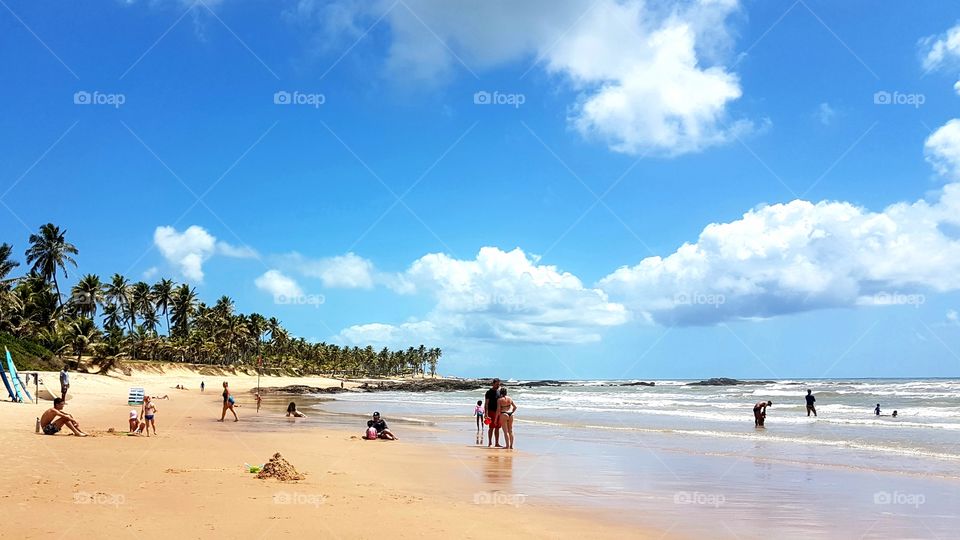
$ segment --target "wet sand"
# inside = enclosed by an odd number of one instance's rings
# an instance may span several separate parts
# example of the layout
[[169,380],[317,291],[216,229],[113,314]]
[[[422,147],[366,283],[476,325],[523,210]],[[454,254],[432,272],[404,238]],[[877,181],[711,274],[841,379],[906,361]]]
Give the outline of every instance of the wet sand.
[[[132,534],[143,538],[220,536],[254,538],[311,534],[326,537],[490,537],[661,537],[663,530],[638,528],[635,522],[599,517],[590,506],[572,501],[561,503],[539,502],[505,488],[518,465],[535,463],[538,455],[528,452],[505,453],[460,445],[436,445],[411,436],[397,442],[359,440],[360,428],[326,427],[320,418],[284,419],[285,398],[267,400],[258,416],[252,396],[246,391],[257,383],[255,377],[205,377],[207,392],[199,392],[199,377],[185,370],[123,377],[71,374],[72,398],[66,408],[92,437],[81,439],[63,432],[53,437],[34,433],[35,418],[51,404],[0,403],[0,431],[8,457],[0,488],[5,530],[24,538],[99,538]],[[127,436],[127,392],[130,386],[146,386],[147,393],[171,398],[157,401],[157,437]],[[307,477],[295,484],[256,479],[245,470],[245,464],[262,464],[278,451]],[[228,379],[238,399],[241,422],[220,422],[220,381]],[[263,385],[306,384],[316,386],[339,386],[339,381],[315,378],[264,378]],[[55,386],[56,374],[48,372],[41,377]],[[177,384],[186,384],[191,390],[175,390]],[[411,426],[428,433],[430,426]]]

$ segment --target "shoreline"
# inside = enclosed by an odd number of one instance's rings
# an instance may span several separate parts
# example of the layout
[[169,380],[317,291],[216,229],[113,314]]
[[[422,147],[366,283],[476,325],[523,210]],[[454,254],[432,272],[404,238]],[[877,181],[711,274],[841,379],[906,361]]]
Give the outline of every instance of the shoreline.
[[[188,374],[106,376],[71,373],[71,398],[66,408],[93,437],[46,436],[33,433],[34,418],[51,403],[30,404],[0,403],[0,433],[17,455],[1,481],[7,529],[20,531],[25,539],[46,537],[97,538],[114,529],[148,537],[195,536],[208,532],[231,535],[319,534],[326,536],[486,537],[493,523],[498,535],[509,537],[660,537],[660,531],[638,529],[635,524],[597,520],[588,506],[542,504],[487,481],[514,462],[535,461],[537,456],[521,452],[489,462],[487,452],[451,447],[439,452],[433,444],[406,440],[395,442],[358,440],[354,431],[313,424],[301,429],[262,430],[243,418],[255,415],[252,397],[246,391],[256,386],[256,377],[226,377],[238,398],[241,423],[217,423],[220,397],[212,377],[206,376],[207,391],[174,389]],[[170,397],[156,401],[158,437],[126,436],[126,398],[128,387],[146,385],[147,394]],[[307,476],[304,481],[289,483],[253,479],[242,465],[263,463],[277,451]],[[340,384],[330,379],[306,378],[307,384]],[[45,381],[56,381],[56,373],[41,372]],[[287,379],[265,377],[274,385]],[[37,522],[37,514],[51,518]]]

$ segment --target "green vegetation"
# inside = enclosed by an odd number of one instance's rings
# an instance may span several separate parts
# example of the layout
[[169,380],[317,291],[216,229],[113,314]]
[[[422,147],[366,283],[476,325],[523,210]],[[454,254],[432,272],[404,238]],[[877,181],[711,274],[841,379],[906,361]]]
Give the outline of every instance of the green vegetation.
[[92,274],[83,275],[72,288],[66,301],[61,293],[58,275],[68,278],[68,269],[77,266],[78,249],[66,240],[66,232],[53,224],[46,224],[30,237],[30,245],[25,254],[29,272],[22,276],[12,277],[13,272],[19,265],[9,244],[0,244],[0,344],[7,344],[19,365],[23,363],[25,369],[48,369],[62,359],[92,357],[108,365],[126,359],[150,360],[231,366],[256,366],[260,357],[264,367],[349,376],[387,376],[435,374],[442,351],[438,348],[412,347],[402,350],[344,347],[335,344],[313,343],[291,336],[276,318],[234,313],[234,302],[227,296],[221,296],[212,307],[199,300],[194,288],[164,278],[152,285],[142,282],[131,283],[126,277],[115,273],[107,282]]

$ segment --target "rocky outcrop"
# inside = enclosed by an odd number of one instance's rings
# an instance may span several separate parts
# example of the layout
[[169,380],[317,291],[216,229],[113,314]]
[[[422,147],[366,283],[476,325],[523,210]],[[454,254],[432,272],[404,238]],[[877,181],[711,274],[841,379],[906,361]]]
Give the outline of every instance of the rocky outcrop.
[[687,384],[687,386],[725,386],[748,385],[773,384],[776,381],[743,381],[735,379],[720,377],[722,378],[712,378]]
[[462,379],[442,378],[440,379],[420,379],[414,380],[365,382],[359,386],[358,390],[367,392],[388,391],[407,391],[412,392],[474,390],[478,390],[491,386],[492,379]]
[[[263,395],[280,394],[302,395],[305,394],[334,394],[353,391],[354,390],[337,387],[315,387],[304,385],[289,385],[282,387],[261,387],[259,392]],[[252,393],[256,393],[258,389],[254,388],[249,391]]]
[[650,387],[655,386],[655,382],[649,382],[637,381],[635,382],[628,382],[619,384],[618,386],[645,386]]

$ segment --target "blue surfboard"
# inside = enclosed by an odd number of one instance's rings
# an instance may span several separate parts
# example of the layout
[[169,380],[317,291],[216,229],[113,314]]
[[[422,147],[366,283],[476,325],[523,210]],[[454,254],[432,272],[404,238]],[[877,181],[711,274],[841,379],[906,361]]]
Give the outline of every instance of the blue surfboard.
[[27,391],[23,385],[16,370],[12,357],[8,349],[5,348],[6,353],[7,367],[12,379],[14,389],[18,396],[20,401],[33,401],[32,397]]
[[14,391],[10,384],[10,383],[6,375],[5,369],[3,367],[2,363],[0,363],[0,378],[2,378],[3,383],[8,393],[11,400],[16,401],[17,399]]

